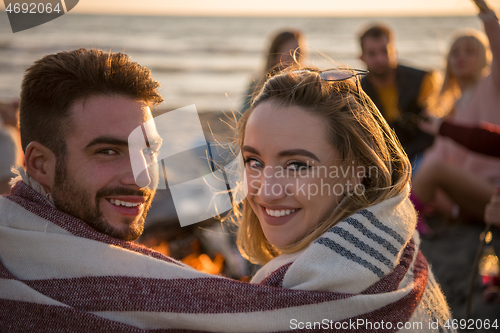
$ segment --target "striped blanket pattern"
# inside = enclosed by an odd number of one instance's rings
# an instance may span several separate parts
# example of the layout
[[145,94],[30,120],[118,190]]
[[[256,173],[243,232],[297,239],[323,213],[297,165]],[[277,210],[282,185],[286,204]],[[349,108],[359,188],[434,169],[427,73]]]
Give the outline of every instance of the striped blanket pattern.
[[[430,332],[444,332],[443,324],[450,316],[446,302],[418,248],[418,237],[413,236],[415,213],[406,197],[407,193],[354,215],[338,224],[309,247],[297,254],[280,256],[261,269],[250,284],[200,273],[168,257],[133,243],[119,240],[97,232],[81,221],[52,207],[45,198],[20,180],[13,188],[10,195],[0,198],[0,332],[286,332],[298,330],[309,332],[337,331],[342,332],[396,332],[401,323],[422,325],[409,331]],[[439,327],[429,324],[438,321]]]

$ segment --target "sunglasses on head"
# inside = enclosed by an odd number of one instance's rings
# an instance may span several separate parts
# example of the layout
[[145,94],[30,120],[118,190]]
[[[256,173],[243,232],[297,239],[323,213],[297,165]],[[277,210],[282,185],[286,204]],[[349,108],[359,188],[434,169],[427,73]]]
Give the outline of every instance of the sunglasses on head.
[[352,78],[360,75],[364,75],[368,74],[368,70],[354,69],[332,68],[331,69],[319,70],[311,70],[309,69],[293,71],[291,74],[299,75],[313,72],[318,73],[322,80],[327,81],[340,81]]

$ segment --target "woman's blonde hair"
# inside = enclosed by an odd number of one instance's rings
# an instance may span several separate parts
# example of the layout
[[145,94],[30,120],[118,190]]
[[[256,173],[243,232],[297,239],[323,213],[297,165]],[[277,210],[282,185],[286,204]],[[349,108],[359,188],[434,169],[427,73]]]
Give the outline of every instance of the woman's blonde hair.
[[301,250],[334,225],[357,211],[398,195],[407,185],[411,176],[411,167],[408,159],[395,135],[373,103],[362,90],[358,81],[351,79],[339,81],[324,81],[317,72],[316,68],[293,67],[289,68],[267,80],[251,107],[238,122],[237,139],[238,147],[243,148],[246,124],[254,109],[263,102],[272,102],[281,107],[297,106],[309,113],[324,117],[330,143],[338,150],[345,166],[352,165],[349,161],[355,161],[356,165],[377,168],[377,177],[363,178],[362,183],[366,189],[363,194],[346,197],[317,228],[301,239],[283,248],[278,248],[267,242],[257,217],[245,198],[241,207],[234,207],[234,215],[239,225],[237,236],[237,243],[240,250],[246,258],[253,262],[264,264],[282,253],[291,253]]
[[491,52],[489,48],[489,43],[485,35],[479,31],[471,29],[462,30],[454,39],[446,58],[446,64],[445,75],[442,87],[439,93],[435,96],[435,100],[430,101],[429,106],[430,109],[433,114],[439,116],[444,116],[450,113],[453,109],[455,103],[461,96],[461,91],[456,78],[451,71],[451,56],[456,48],[465,43],[470,43],[477,49],[478,59],[477,70],[473,79],[475,84],[485,75],[489,68],[489,64],[491,60]]

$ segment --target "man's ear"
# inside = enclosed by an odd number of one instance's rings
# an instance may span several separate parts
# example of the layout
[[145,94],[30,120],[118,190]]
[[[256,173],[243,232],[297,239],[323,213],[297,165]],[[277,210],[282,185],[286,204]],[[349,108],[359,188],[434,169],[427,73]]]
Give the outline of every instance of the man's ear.
[[43,186],[47,193],[51,193],[54,181],[56,162],[56,156],[51,150],[35,140],[34,142],[29,143],[25,152],[25,166],[29,175]]

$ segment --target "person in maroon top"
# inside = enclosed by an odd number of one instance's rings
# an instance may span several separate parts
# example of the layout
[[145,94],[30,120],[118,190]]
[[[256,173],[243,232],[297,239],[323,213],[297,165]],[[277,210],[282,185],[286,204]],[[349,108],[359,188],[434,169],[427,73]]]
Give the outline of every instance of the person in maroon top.
[[[422,210],[431,199],[436,190],[440,189],[447,193],[470,218],[482,220],[500,226],[499,218],[494,218],[494,211],[498,215],[498,196],[494,195],[495,186],[482,178],[459,167],[442,162],[435,162],[419,171],[412,180],[412,200],[418,210]],[[464,125],[429,117],[428,121],[420,123],[420,128],[429,134],[445,136],[450,138],[470,150],[478,153],[496,157],[500,157],[500,126],[487,123],[472,125]],[[418,227],[422,234],[433,234],[423,221]]]
[[[484,123],[473,125],[464,125],[445,120],[438,118],[430,117],[419,124],[420,129],[428,134],[444,136],[450,138],[470,150],[478,153],[496,157],[500,157],[500,126],[489,123]],[[444,185],[440,188],[450,188],[455,185],[458,190],[460,196],[466,197],[470,190],[482,192],[485,187],[481,182],[477,184],[479,177],[469,173],[462,169],[455,168],[447,164],[442,163],[435,169],[427,169],[426,175],[421,173],[413,182],[413,191],[411,198],[418,210],[424,207],[418,196],[422,194],[421,181],[422,175],[430,179],[436,179],[441,178]],[[500,229],[500,187],[497,185],[484,210],[484,222]],[[500,302],[500,290],[498,286],[490,286],[483,293],[483,302],[490,303],[496,303]],[[425,220],[421,218],[417,227],[422,234],[432,235],[432,230],[425,224]],[[466,181],[462,182],[458,182],[452,177],[461,177]],[[484,196],[488,193],[486,189]]]
[[500,125],[493,124],[484,122],[476,125],[468,125],[460,124],[450,121],[437,118],[428,118],[428,121],[421,122],[419,125],[420,129],[428,134],[444,136],[450,138],[461,145],[470,150],[482,154],[496,157],[500,157]]

